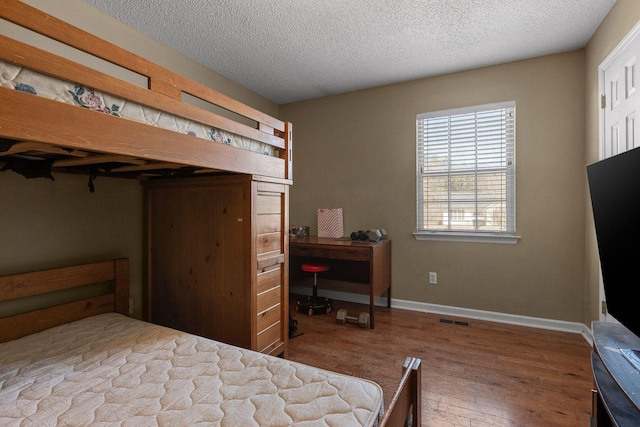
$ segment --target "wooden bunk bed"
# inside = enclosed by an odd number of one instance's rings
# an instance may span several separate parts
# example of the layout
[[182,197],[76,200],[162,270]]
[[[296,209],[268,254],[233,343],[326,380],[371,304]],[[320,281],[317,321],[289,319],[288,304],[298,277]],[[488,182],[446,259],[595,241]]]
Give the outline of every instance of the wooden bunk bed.
[[[183,174],[198,174],[222,170],[291,180],[291,126],[202,85],[181,76],[16,0],[1,0],[0,5],[0,18],[132,72],[146,80],[148,87],[141,87],[48,52],[4,36],[0,37],[0,59],[11,64],[122,99],[214,128],[246,137],[273,147],[278,155],[268,156],[246,150],[236,150],[224,144],[218,144],[131,120],[121,120],[113,110],[107,113],[99,106],[84,102],[83,108],[38,96],[28,96],[31,88],[16,83],[13,89],[2,87],[0,110],[0,136],[3,140],[4,156],[19,154],[53,160],[52,170],[86,171],[91,169],[114,176],[161,176]],[[253,126],[183,102],[183,94],[187,94],[254,122]]]
[[[262,354],[271,362],[274,355],[286,355],[288,302],[288,188],[292,181],[292,124],[278,120],[215,91],[181,76],[16,0],[0,0],[0,18],[6,21],[143,77],[144,85],[133,83],[0,34],[0,169],[15,171],[23,175],[47,177],[53,172],[83,173],[92,178],[99,175],[139,179],[159,183],[146,186],[150,205],[171,178],[182,187],[207,182],[203,186],[239,185],[249,202],[243,200],[240,210],[247,218],[242,229],[241,264],[244,292],[242,306],[244,336],[237,345],[248,349],[246,355]],[[0,302],[98,281],[115,280],[115,289],[106,296],[84,299],[52,308],[12,315],[0,320],[0,341],[12,340],[50,328],[113,311],[128,315],[127,262],[119,262],[0,277]],[[415,425],[420,425],[420,361],[408,358],[403,368],[404,375],[380,425],[395,426],[409,414]],[[155,294],[154,279],[165,272],[157,269],[149,251],[149,295]],[[11,399],[0,385],[0,399]],[[149,302],[150,321],[154,321],[154,306]],[[190,97],[198,99],[207,105],[182,100]],[[150,225],[158,215],[147,211]],[[23,339],[36,340],[38,335],[28,335]],[[148,246],[155,244],[150,236]]]

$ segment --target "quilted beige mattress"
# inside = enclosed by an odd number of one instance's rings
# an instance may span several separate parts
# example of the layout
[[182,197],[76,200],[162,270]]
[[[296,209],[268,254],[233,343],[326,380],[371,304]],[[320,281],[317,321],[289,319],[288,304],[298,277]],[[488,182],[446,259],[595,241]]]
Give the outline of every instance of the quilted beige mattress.
[[0,345],[0,426],[56,426],[107,425],[130,426],[329,426],[342,427],[375,425],[383,404],[381,387],[372,382],[327,371],[240,348],[111,313],[85,319]]

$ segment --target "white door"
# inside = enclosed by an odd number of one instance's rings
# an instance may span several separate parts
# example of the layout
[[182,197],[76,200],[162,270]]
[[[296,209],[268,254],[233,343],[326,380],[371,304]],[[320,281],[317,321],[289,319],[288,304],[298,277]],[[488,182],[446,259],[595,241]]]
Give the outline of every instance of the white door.
[[[638,73],[640,66],[640,22],[630,32],[599,67],[599,80],[601,97],[600,158],[604,159],[639,146],[640,142],[640,116],[638,115],[640,104]],[[601,273],[600,276],[600,306],[604,305],[605,297]],[[600,310],[600,321],[611,321],[605,310]]]

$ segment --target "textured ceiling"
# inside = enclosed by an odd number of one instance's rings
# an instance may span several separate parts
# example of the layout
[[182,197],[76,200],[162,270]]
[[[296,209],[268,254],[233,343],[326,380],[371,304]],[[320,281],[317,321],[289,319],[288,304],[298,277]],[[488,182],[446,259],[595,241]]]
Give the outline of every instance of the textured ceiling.
[[278,104],[318,97],[576,49],[584,47],[616,0],[83,0],[90,4]]

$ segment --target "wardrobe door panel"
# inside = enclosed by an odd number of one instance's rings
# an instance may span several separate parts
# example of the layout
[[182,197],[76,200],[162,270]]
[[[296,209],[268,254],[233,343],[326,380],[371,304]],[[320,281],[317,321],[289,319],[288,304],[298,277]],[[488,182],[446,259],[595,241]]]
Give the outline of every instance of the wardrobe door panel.
[[249,290],[246,265],[245,190],[244,185],[201,185],[193,186],[177,184],[148,189],[150,264],[150,313],[152,322],[247,348],[250,344]]

